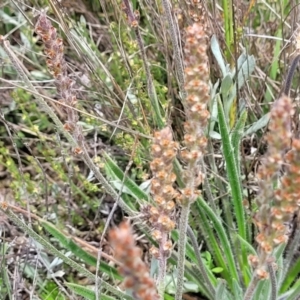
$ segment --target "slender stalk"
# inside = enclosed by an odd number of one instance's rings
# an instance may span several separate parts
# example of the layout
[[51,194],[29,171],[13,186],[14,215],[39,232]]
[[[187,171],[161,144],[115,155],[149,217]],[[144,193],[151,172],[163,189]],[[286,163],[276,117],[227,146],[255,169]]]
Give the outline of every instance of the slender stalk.
[[171,6],[171,2],[168,0],[162,0],[162,2],[167,21],[168,21],[171,40],[174,51],[174,61],[177,73],[177,78],[179,87],[181,94],[182,99],[185,99],[186,95],[186,92],[184,88],[184,81],[185,83],[184,74],[184,67],[182,61],[182,57],[181,53],[182,53],[180,42],[180,35],[178,31],[178,26],[175,25],[175,23],[174,19],[172,15]]
[[297,66],[300,60],[300,54],[298,54],[293,60],[289,69],[288,72],[285,82],[285,83],[281,92],[280,93],[280,97],[283,93],[284,94],[287,96],[289,96],[290,90],[292,84],[292,80]]
[[[157,281],[158,283],[158,291],[160,299],[160,300],[164,300],[165,284],[166,271],[167,261],[167,257],[166,257],[163,255],[161,255],[159,261],[159,269]],[[167,234],[164,232],[163,231],[159,247],[161,248],[167,241]]]
[[209,295],[210,299],[213,299],[215,294],[216,294],[215,289],[210,280],[209,279],[206,269],[201,257],[200,252],[198,248],[198,244],[195,236],[193,231],[190,226],[187,226],[187,233],[190,238],[192,245],[194,249],[200,271],[201,274],[204,280],[205,287],[207,288],[207,291]]
[[276,300],[277,298],[277,282],[276,275],[275,273],[273,260],[271,261],[269,261],[267,265],[268,265],[268,270],[270,275],[271,285],[271,295],[270,300]]
[[255,273],[255,275],[252,278],[252,279],[248,287],[244,296],[244,300],[251,300],[253,298],[254,294],[255,291],[258,283],[259,283],[259,280]]
[[190,210],[190,207],[191,203],[187,202],[185,206],[182,206],[180,221],[179,228],[178,252],[177,277],[177,285],[175,297],[175,300],[182,300],[183,287],[184,281],[184,273],[185,255],[185,251],[186,243],[187,239],[186,234],[188,223],[188,218]]

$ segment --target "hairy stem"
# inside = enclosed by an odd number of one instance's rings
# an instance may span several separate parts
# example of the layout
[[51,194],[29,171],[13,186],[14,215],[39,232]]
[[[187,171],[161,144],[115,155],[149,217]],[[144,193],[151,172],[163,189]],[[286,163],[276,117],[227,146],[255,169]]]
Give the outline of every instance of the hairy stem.
[[201,257],[196,238],[193,231],[190,226],[187,226],[187,233],[190,238],[192,245],[194,249],[195,253],[197,259],[200,272],[204,280],[204,284],[208,291],[209,296],[212,300],[214,297],[215,293],[215,289],[208,277],[207,271]]
[[190,202],[187,202],[186,205],[182,206],[180,221],[179,228],[178,252],[177,277],[177,287],[175,296],[175,300],[181,300],[183,291],[184,279],[185,259],[186,243],[187,239],[186,234],[188,223],[188,218],[190,210]]
[[175,24],[171,9],[171,2],[168,0],[162,0],[162,2],[167,21],[168,21],[171,40],[174,51],[174,60],[177,73],[178,83],[181,94],[182,99],[185,99],[186,95],[186,92],[184,88],[184,67],[182,61],[181,49],[180,40],[180,35],[178,31],[178,26]]
[[259,281],[258,277],[255,274],[252,278],[252,279],[248,287],[244,296],[244,300],[251,300],[253,298],[255,290]]
[[275,272],[274,268],[274,264],[273,261],[269,261],[271,262],[268,262],[268,270],[270,275],[271,287],[271,295],[270,300],[276,300],[277,298],[277,281]]

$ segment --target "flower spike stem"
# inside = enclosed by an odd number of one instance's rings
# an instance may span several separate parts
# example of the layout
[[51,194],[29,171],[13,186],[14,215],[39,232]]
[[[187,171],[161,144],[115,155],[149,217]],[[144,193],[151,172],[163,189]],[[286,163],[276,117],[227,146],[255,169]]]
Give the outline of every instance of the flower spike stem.
[[185,250],[187,238],[186,239],[186,234],[188,222],[188,218],[190,210],[190,203],[187,203],[186,206],[182,207],[180,221],[179,227],[178,256],[178,264],[177,285],[175,297],[175,300],[181,300],[182,298],[184,279],[184,274],[185,254]]
[[257,285],[259,281],[258,277],[255,275],[254,275],[246,291],[244,298],[244,300],[249,300],[253,299],[254,293],[256,289]]

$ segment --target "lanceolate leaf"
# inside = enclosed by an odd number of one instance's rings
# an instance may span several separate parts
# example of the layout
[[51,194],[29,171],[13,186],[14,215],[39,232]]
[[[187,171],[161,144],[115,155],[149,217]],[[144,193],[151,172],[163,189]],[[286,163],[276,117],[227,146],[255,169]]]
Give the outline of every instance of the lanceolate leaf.
[[105,160],[106,168],[107,166],[109,174],[113,179],[117,180],[121,183],[123,183],[123,185],[126,189],[126,191],[136,198],[138,200],[143,201],[141,200],[147,201],[148,199],[148,195],[142,190],[140,188],[136,183],[127,176],[124,181],[124,177],[125,175],[124,173],[111,158],[108,154],[104,153],[103,153]]
[[[68,288],[78,295],[79,295],[85,298],[83,299],[91,300],[95,300],[96,298],[95,292],[88,288],[81,285],[76,284],[72,283],[65,283]],[[105,298],[105,295],[101,295],[101,299],[113,299],[111,298]]]
[[[94,291],[91,289],[87,287],[84,287],[84,286],[72,283],[65,283],[68,288],[78,295],[82,296],[83,297],[88,300],[96,300],[96,296]],[[105,300],[114,300],[117,298],[108,296],[102,293],[100,294],[102,295],[98,295],[98,299]]]
[[[92,255],[85,251],[79,246],[70,238],[66,237],[66,235],[58,230],[55,226],[48,222],[44,221],[43,220],[42,225],[53,237],[54,237],[67,249],[71,251],[77,258],[82,259],[85,263],[89,265],[95,266],[97,265],[97,261],[96,257],[92,256]],[[102,261],[100,263],[100,270],[110,276],[111,278],[120,280],[122,278],[114,268],[110,266],[106,263]]]
[[239,174],[237,169],[237,165],[236,158],[234,154],[234,150],[230,139],[228,127],[225,117],[222,104],[219,98],[218,105],[218,109],[219,125],[220,131],[222,138],[222,144],[224,156],[226,163],[226,169],[227,173],[232,194],[232,198],[234,206],[235,213],[237,220],[238,225],[238,229],[240,236],[244,239],[246,239],[246,232],[244,212],[242,205],[242,190],[241,188]]

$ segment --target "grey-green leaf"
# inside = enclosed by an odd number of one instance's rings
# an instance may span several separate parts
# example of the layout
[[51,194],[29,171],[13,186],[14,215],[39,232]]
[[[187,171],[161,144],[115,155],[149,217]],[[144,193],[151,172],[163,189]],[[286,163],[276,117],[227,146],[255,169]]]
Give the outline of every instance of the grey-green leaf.
[[221,52],[219,44],[215,35],[213,35],[211,39],[211,48],[212,52],[215,57],[224,77],[225,77],[227,73],[226,68],[226,66]]

